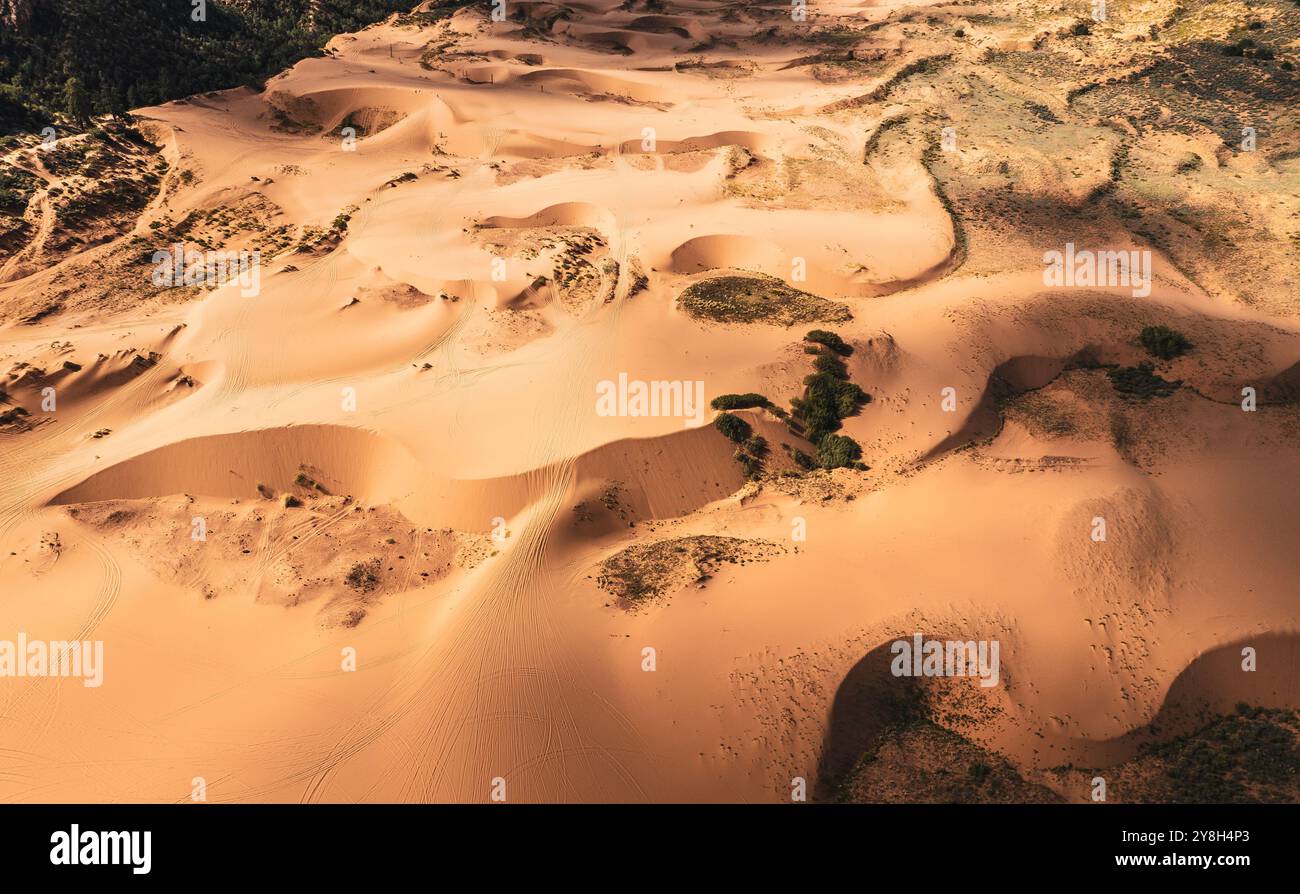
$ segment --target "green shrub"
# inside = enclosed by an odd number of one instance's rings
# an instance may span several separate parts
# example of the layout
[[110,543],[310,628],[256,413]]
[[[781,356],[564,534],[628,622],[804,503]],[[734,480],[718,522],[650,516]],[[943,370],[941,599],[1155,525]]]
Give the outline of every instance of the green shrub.
[[850,356],[854,350],[837,334],[826,330],[812,330],[805,335],[805,340],[822,345],[842,356]]
[[854,440],[848,436],[833,434],[826,434],[817,444],[817,464],[825,469],[844,468],[853,468],[861,458],[862,453],[860,445]]
[[1146,326],[1140,333],[1139,340],[1149,354],[1160,359],[1169,360],[1182,355],[1188,351],[1192,346],[1190,342],[1183,334],[1163,325]]
[[755,393],[747,393],[743,394],[728,394],[720,395],[711,401],[711,407],[716,410],[752,409],[757,408],[769,408],[773,406],[765,396]]
[[870,398],[861,388],[849,381],[848,371],[842,357],[852,354],[852,348],[835,333],[824,330],[811,330],[804,338],[810,343],[805,350],[816,355],[813,373],[804,379],[805,390],[803,396],[790,400],[794,415],[802,423],[803,436],[816,445],[828,434],[841,428],[841,420],[855,414],[861,405],[869,402]]
[[1152,365],[1148,362],[1143,362],[1137,367],[1118,367],[1108,370],[1107,374],[1115,390],[1126,397],[1132,397],[1145,400],[1154,397],[1166,397],[1174,393],[1181,386],[1181,381],[1168,381],[1155,374]]
[[848,381],[826,373],[817,373],[804,378],[805,392],[802,398],[796,398],[791,401],[795,416],[803,423],[805,438],[817,444],[823,436],[840,428],[842,419],[854,414],[861,405],[869,401],[869,396],[858,386]]
[[811,470],[817,467],[816,461],[807,453],[797,448],[790,448],[790,455],[795,464],[805,471]]
[[734,443],[741,444],[747,440],[752,434],[752,428],[749,423],[734,414],[723,412],[716,417],[713,423],[717,430]]
[[843,361],[836,355],[828,351],[820,351],[814,362],[814,369],[817,373],[830,376],[839,379],[847,380],[848,376],[847,369]]

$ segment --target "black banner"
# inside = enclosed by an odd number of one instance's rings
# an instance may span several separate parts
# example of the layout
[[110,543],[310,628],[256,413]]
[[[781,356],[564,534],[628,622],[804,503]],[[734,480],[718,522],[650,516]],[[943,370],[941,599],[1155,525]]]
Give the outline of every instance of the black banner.
[[579,877],[616,883],[635,878],[682,881],[697,870],[725,879],[753,878],[770,883],[779,877],[806,882],[844,872],[863,879],[931,878],[948,890],[964,872],[1002,879],[1069,879],[1129,875],[1136,878],[1181,880],[1193,874],[1223,882],[1257,870],[1275,873],[1296,866],[1293,828],[1300,815],[1295,806],[1126,806],[1122,805],[1014,806],[833,806],[809,804],[776,806],[272,805],[53,805],[0,807],[6,872],[51,879],[114,879],[120,882],[249,880],[323,881],[364,880],[431,872],[430,884],[449,883],[468,871],[495,880]]

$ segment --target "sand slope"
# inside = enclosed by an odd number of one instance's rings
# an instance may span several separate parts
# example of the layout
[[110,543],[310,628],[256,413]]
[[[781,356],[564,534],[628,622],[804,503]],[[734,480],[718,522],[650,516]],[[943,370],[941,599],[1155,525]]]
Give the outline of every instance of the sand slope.
[[[611,2],[519,5],[499,24],[476,8],[342,36],[256,93],[242,88],[138,112],[170,171],[130,232],[65,254],[24,254],[0,282],[5,406],[28,410],[0,431],[0,638],[102,639],[107,660],[102,688],[60,678],[0,679],[0,798],[17,801],[187,801],[199,776],[211,801],[488,801],[503,779],[508,801],[788,801],[796,776],[822,798],[894,716],[878,658],[911,633],[1001,642],[1002,682],[993,690],[931,694],[956,705],[939,755],[995,753],[1018,798],[1088,799],[1090,778],[1051,768],[1117,766],[1153,735],[1239,703],[1300,707],[1296,670],[1300,321],[1279,292],[1252,278],[1233,294],[1220,257],[1176,229],[1146,232],[1117,208],[1116,165],[1136,165],[1154,216],[1168,176],[1151,128],[1124,135],[1100,88],[1071,92],[1153,52],[1112,27],[1087,46],[1069,34],[1069,12],[1028,5],[999,19],[936,6],[928,24],[890,6],[814,6],[811,22],[792,23],[785,8]],[[865,468],[800,473],[786,448],[815,450],[766,410],[742,414],[771,448],[762,477],[749,481],[706,405],[689,414],[601,415],[602,381],[702,382],[704,397],[757,391],[785,408],[811,369],[799,327],[693,319],[676,305],[685,287],[718,274],[760,274],[848,306],[846,370],[873,398],[842,430],[862,444]],[[261,251],[260,286],[152,290],[142,254],[176,240]],[[601,586],[602,568],[630,548],[706,538],[773,546],[710,561],[669,545],[671,592],[631,608]],[[1043,283],[1041,254],[1070,242],[1153,252],[1151,295],[1121,285],[1063,289]],[[1280,198],[1298,176],[1282,159],[1232,156],[1221,140],[1177,187],[1221,208],[1232,170]],[[1156,323],[1187,333],[1194,349],[1155,368],[1177,391],[1145,399],[1117,392],[1107,371],[1148,361],[1137,333]],[[1040,92],[998,57],[1038,40],[1081,59]],[[943,760],[923,754],[870,789],[906,799],[905,775]],[[1216,141],[1203,130],[1164,133],[1170,152]],[[943,152],[940,127],[957,122],[960,150]],[[1262,228],[1284,219],[1290,199],[1278,198]],[[1258,650],[1258,672],[1239,669],[1243,647]],[[1256,412],[1239,407],[1247,386],[1260,396]]]

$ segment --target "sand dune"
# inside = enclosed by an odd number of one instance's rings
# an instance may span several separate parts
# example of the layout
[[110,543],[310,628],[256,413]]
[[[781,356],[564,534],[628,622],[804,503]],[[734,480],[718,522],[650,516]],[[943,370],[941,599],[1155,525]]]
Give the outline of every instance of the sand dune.
[[[347,36],[267,82],[135,111],[152,148],[62,138],[59,154],[13,150],[35,179],[22,244],[0,243],[0,636],[100,637],[108,657],[102,688],[57,678],[0,680],[1,799],[185,801],[197,775],[214,801],[487,801],[502,778],[510,801],[789,801],[797,777],[825,800],[1089,800],[1093,775],[1113,776],[1120,800],[1168,798],[1144,746],[1170,745],[1248,706],[1298,709],[1295,587],[1300,467],[1300,308],[1294,300],[1295,160],[1279,125],[1251,152],[1237,150],[1238,115],[1134,73],[1169,64],[1213,82],[1218,65],[1259,64],[1200,49],[1177,28],[1072,33],[1075,11],[813,4],[806,23],[773,6],[593,1],[512,3],[507,21],[492,22],[486,5],[396,18]],[[915,635],[1000,643],[999,683],[893,675],[891,646]],[[256,253],[256,279],[157,285],[153,252],[174,247]],[[1068,250],[1137,253],[1149,280],[1049,282],[1043,255]],[[1257,113],[1286,121],[1284,68],[1269,66]],[[997,784],[945,788],[943,767],[978,767]],[[809,441],[828,414],[859,454]],[[771,287],[767,305],[726,293],[727,278]]]

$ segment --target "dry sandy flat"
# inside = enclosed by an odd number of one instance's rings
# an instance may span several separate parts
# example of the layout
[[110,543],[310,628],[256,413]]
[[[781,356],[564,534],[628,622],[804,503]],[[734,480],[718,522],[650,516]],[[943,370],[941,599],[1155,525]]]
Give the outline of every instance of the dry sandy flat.
[[[1063,7],[811,4],[808,22],[791,22],[788,8],[694,2],[508,3],[509,21],[490,22],[486,6],[377,24],[272,79],[261,94],[240,88],[137,112],[170,167],[158,195],[125,232],[60,252],[44,241],[6,263],[0,282],[5,394],[30,412],[0,433],[0,636],[104,641],[104,685],[61,679],[0,679],[0,798],[16,801],[187,801],[199,776],[211,801],[488,801],[501,778],[509,801],[789,801],[794,777],[816,782],[834,738],[838,691],[868,654],[912,632],[1001,642],[1002,680],[955,729],[1064,799],[1087,800],[1091,775],[1048,771],[1128,761],[1174,690],[1192,711],[1300,704],[1296,485],[1300,484],[1300,303],[1286,288],[1300,174],[1292,156],[1230,152],[1224,134],[1150,123],[1103,106],[1107,87],[1072,92],[1180,50],[1132,37],[1175,13],[1124,6],[1088,46],[1068,35],[1078,14]],[[758,391],[784,407],[810,369],[800,338],[810,328],[832,328],[854,347],[847,372],[873,399],[842,430],[862,444],[865,468],[798,473],[778,444],[814,449],[761,409],[743,414],[774,448],[762,477],[749,482],[706,406],[696,419],[598,415],[601,380],[703,381],[704,396]],[[678,304],[690,284],[723,273],[761,275],[832,302],[841,322],[791,326],[698,320]],[[150,288],[148,256],[194,211],[211,248],[264,247],[259,291]],[[1040,255],[1065,243],[1153,251],[1153,289],[1045,287]],[[1144,360],[1137,333],[1157,323],[1186,332],[1195,348],[1158,372],[1185,384],[1171,396],[1132,401],[1112,388],[1105,368]],[[1250,268],[1239,276],[1182,228],[1205,223],[1234,240],[1236,219],[1196,215],[1256,201]],[[602,584],[603,563],[621,555],[657,557],[658,596],[630,604]],[[1035,45],[1064,73],[1027,72],[1007,60]],[[1120,214],[1128,186],[1107,185],[1119,163],[1145,191]],[[1229,657],[1257,646],[1260,671],[1244,674]],[[1172,189],[1184,190],[1181,217],[1157,217]],[[1238,406],[1247,385],[1261,395],[1256,413]],[[41,388],[53,385],[58,409],[40,411]],[[1197,158],[1171,187],[1178,152]],[[1095,517],[1107,518],[1107,540],[1090,539]],[[938,147],[951,124],[957,150]]]

